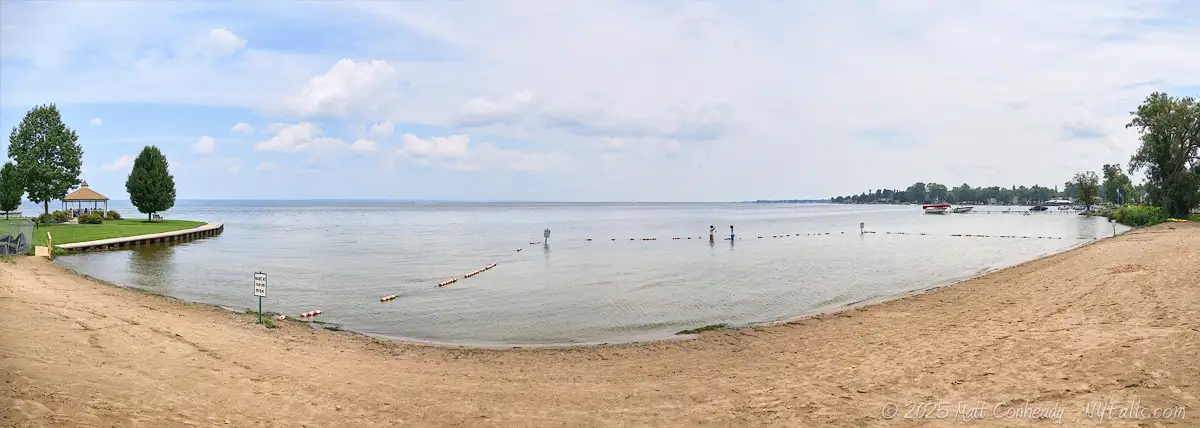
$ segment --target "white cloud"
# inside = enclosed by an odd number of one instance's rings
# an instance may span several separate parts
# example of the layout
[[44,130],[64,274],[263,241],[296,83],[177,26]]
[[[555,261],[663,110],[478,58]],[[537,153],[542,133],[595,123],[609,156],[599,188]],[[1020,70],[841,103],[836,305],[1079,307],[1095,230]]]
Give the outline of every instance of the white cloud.
[[350,145],[350,150],[357,153],[371,153],[377,151],[378,147],[378,143],[370,140],[363,139],[359,139]]
[[243,122],[239,122],[233,126],[230,130],[230,132],[247,134],[251,134],[254,132],[255,128],[251,125],[247,123]]
[[193,152],[206,155],[213,153],[215,148],[215,143],[214,139],[208,136],[201,136],[192,146]]
[[242,168],[242,160],[239,158],[229,158],[225,160],[225,167],[228,172],[233,173],[238,173]]
[[433,137],[426,139],[408,133],[401,135],[402,145],[399,150],[404,155],[415,157],[444,158],[460,158],[467,154],[470,137],[466,135],[453,135],[446,137]]
[[203,45],[207,54],[214,57],[222,57],[231,55],[242,49],[246,45],[247,41],[238,37],[236,34],[223,27],[211,29]]
[[421,138],[412,134],[402,134],[403,145],[397,151],[401,156],[422,164],[429,164],[460,171],[479,171],[495,169],[510,169],[520,171],[537,172],[555,169],[563,164],[567,159],[567,155],[560,152],[527,152],[518,150],[499,148],[488,142],[482,142],[472,149],[469,136],[458,134],[442,137]]
[[262,128],[262,132],[265,133],[275,134],[288,127],[290,125],[283,123],[271,123]]
[[274,129],[275,136],[268,140],[254,144],[254,150],[263,151],[293,152],[310,151],[340,151],[346,147],[346,142],[340,139],[323,137],[319,127],[311,122],[301,122],[294,125],[286,125],[286,123],[273,123],[267,128]]
[[463,105],[460,113],[453,121],[460,126],[483,126],[501,123],[512,123],[521,121],[527,113],[533,100],[533,94],[527,90],[517,92],[500,101],[492,101],[483,97],[472,98]]
[[277,169],[277,165],[271,162],[264,162],[266,161],[260,163],[256,166],[256,170],[263,171],[274,171]]
[[370,131],[371,135],[378,138],[384,138],[391,137],[394,132],[394,123],[389,120],[385,120],[371,126]]
[[542,172],[557,169],[568,158],[563,153],[555,152],[528,152],[510,149],[504,149],[496,147],[490,143],[484,141],[476,150],[471,159],[465,164],[476,170],[496,168],[505,168],[519,171],[532,172]]
[[133,156],[127,154],[120,157],[111,162],[102,164],[101,168],[102,170],[112,172],[130,169],[135,159]]
[[619,151],[625,149],[628,145],[628,141],[624,139],[618,138],[613,138],[605,143],[603,147],[608,151]]
[[342,59],[333,65],[325,74],[315,77],[301,90],[299,95],[286,98],[283,112],[301,117],[345,117],[353,114],[371,117],[383,115],[392,108],[393,103],[398,101],[398,86],[400,82],[396,68],[385,61],[378,60],[357,62],[349,59]]
[[99,117],[95,117],[89,122],[93,126],[101,126],[102,124],[102,119]]

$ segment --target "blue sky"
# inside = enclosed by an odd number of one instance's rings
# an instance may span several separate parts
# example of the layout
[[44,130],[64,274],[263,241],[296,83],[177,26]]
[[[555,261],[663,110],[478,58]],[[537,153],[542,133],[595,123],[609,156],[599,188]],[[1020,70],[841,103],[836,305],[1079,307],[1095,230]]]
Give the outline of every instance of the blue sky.
[[1125,126],[1130,111],[1153,90],[1196,96],[1200,83],[1200,13],[1194,3],[1175,1],[1063,1],[759,2],[754,3],[598,1],[554,2],[70,2],[0,2],[0,127],[7,132],[36,104],[55,102],[85,148],[85,181],[114,199],[124,199],[123,183],[131,160],[144,145],[157,144],[170,159],[180,198],[306,199],[323,198],[705,201],[826,197],[921,181],[981,185],[1057,185],[1079,171],[1127,161],[1138,143]]

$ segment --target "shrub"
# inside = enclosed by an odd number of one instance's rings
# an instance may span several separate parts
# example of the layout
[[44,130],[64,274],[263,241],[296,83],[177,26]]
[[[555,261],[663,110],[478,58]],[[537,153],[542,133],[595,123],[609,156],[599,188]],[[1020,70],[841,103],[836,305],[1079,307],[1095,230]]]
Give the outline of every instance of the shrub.
[[1138,227],[1152,226],[1166,221],[1167,217],[1160,207],[1155,206],[1137,205],[1128,205],[1120,208],[1115,211],[1113,217],[1116,221],[1127,226]]
[[36,222],[41,224],[45,224],[56,223],[58,222],[55,217],[51,214],[44,213],[37,216]]
[[118,212],[109,210],[107,213],[106,218],[108,220],[120,220],[121,216]]
[[88,212],[90,213],[79,215],[79,224],[102,224],[104,220],[104,216],[97,212]]
[[66,211],[60,210],[56,210],[51,213],[52,217],[57,222],[64,222],[68,221],[70,217],[70,213]]

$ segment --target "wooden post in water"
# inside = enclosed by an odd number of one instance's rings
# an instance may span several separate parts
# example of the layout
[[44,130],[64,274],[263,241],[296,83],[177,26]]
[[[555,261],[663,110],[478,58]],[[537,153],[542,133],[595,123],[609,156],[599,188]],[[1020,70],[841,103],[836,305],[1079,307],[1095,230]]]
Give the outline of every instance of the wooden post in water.
[[49,260],[53,260],[54,256],[53,252],[52,237],[51,233],[47,231],[47,248],[48,256]]

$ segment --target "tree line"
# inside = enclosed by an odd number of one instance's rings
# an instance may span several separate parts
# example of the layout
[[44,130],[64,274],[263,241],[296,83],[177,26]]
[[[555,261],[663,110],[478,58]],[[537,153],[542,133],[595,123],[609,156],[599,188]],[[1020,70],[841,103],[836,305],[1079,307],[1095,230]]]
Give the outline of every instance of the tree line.
[[[43,216],[50,216],[49,201],[63,200],[70,191],[79,187],[81,180],[83,149],[74,130],[65,125],[55,104],[35,106],[11,132],[7,154],[11,160],[0,167],[0,211],[7,213],[17,210],[23,197],[43,207]],[[156,213],[165,211],[174,206],[176,194],[175,185],[165,157],[156,146],[146,146],[139,154],[126,181],[126,188],[132,204],[149,219]]]
[[[965,183],[953,188],[937,183],[918,182],[904,189],[873,189],[860,194],[834,197],[830,201],[834,203],[930,203],[935,202],[972,204],[995,203],[1037,204],[1054,199],[1070,199],[1087,206],[1103,202],[1119,205],[1132,204],[1146,204],[1161,208],[1164,213],[1176,218],[1187,218],[1191,210],[1200,206],[1200,105],[1194,97],[1173,97],[1161,92],[1154,92],[1132,113],[1132,120],[1125,126],[1137,129],[1141,145],[1131,157],[1126,170],[1121,164],[1106,164],[1101,167],[1102,177],[1091,171],[1079,172],[1061,188],[1013,186],[972,187]],[[1146,177],[1143,183],[1134,186],[1128,174],[1145,171]]]
[[938,202],[983,204],[993,200],[1004,203],[1017,203],[1046,201],[1062,195],[1057,188],[1052,189],[1036,185],[1030,187],[1022,186],[1002,187],[998,186],[984,187],[973,187],[965,183],[951,189],[943,184],[918,182],[903,189],[880,189],[870,190],[858,195],[841,196],[830,199],[835,203],[933,203]]
[[973,204],[1037,204],[1056,199],[1071,199],[1087,205],[1102,201],[1116,204],[1124,202],[1139,202],[1143,199],[1144,187],[1131,185],[1128,176],[1116,165],[1104,165],[1104,181],[1102,185],[1094,173],[1087,172],[1079,174],[1059,187],[1049,188],[1038,185],[1002,187],[998,186],[984,187],[973,187],[966,183],[953,188],[937,183],[915,183],[904,189],[879,189],[856,195],[834,197],[830,201],[834,203],[898,203],[950,203]]

